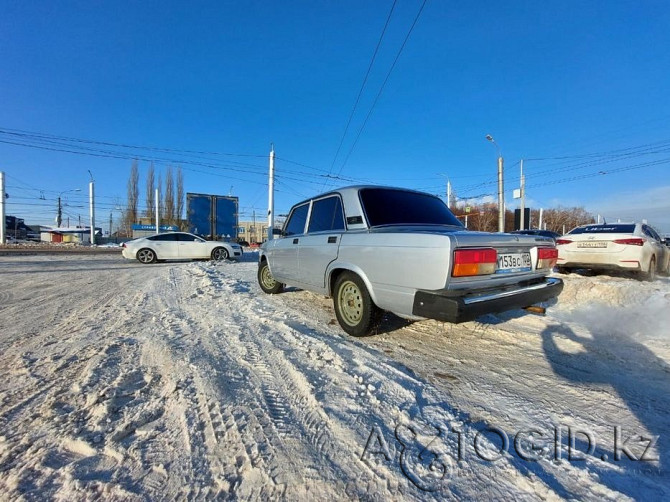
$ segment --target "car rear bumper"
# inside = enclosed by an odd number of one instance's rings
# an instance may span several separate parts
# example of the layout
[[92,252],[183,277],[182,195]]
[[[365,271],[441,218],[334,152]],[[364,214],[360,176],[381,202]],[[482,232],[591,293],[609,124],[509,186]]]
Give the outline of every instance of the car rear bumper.
[[620,260],[616,263],[608,262],[597,262],[575,261],[568,261],[564,260],[557,263],[558,267],[573,269],[607,270],[618,271],[638,271],[642,270],[640,261],[632,259],[630,260]]
[[529,306],[541,302],[546,301],[559,295],[563,288],[563,281],[558,278],[543,278],[542,280],[530,283],[516,285],[504,288],[476,291],[463,295],[461,291],[440,290],[436,291],[417,291],[414,298],[413,309],[413,315],[421,317],[456,323],[472,320],[481,315],[506,311]]

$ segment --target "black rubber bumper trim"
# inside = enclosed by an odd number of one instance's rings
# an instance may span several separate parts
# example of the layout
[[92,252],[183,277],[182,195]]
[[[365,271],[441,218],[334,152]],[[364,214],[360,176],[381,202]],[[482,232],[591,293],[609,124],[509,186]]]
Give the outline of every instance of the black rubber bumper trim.
[[554,298],[559,295],[563,288],[563,280],[556,278],[552,278],[549,280],[545,279],[529,286],[538,286],[544,283],[545,287],[527,289],[529,285],[517,285],[519,292],[515,294],[514,290],[497,290],[501,293],[510,293],[504,296],[471,303],[465,301],[470,298],[475,298],[483,294],[495,294],[496,290],[480,291],[472,292],[466,295],[455,296],[454,292],[438,291],[418,291],[415,295],[413,305],[413,315],[447,322],[458,323],[472,320],[481,315],[506,311],[525,307]]

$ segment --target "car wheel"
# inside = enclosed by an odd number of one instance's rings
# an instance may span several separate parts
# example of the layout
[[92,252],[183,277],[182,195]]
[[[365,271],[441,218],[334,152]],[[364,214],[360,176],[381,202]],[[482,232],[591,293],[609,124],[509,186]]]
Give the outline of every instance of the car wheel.
[[649,268],[647,272],[643,272],[641,273],[642,277],[643,280],[650,281],[650,282],[655,280],[656,278],[656,261],[655,257],[652,256],[651,260],[650,261]]
[[380,312],[379,308],[374,304],[362,279],[356,274],[349,272],[344,272],[337,279],[335,285],[333,298],[335,311],[338,322],[344,331],[353,336],[364,336],[369,334],[379,316]]
[[137,252],[136,257],[141,263],[146,264],[154,263],[156,260],[156,253],[152,250],[147,248],[143,248]]
[[229,258],[229,256],[228,252],[225,248],[221,247],[217,247],[212,251],[211,255],[211,259],[217,261],[225,260]]
[[257,276],[259,285],[264,292],[268,294],[276,294],[281,292],[283,288],[283,284],[275,280],[270,271],[267,261],[263,260],[259,266]]

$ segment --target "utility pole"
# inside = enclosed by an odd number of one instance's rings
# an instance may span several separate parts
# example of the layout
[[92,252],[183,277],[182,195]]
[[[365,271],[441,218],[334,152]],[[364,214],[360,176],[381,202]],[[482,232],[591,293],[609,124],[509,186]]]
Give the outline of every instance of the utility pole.
[[447,205],[449,209],[451,209],[452,203],[452,186],[450,180],[447,180]]
[[268,205],[268,240],[272,240],[274,238],[273,234],[274,222],[274,168],[275,156],[274,147],[275,146],[271,145],[271,150],[269,160],[269,182]]
[[91,180],[89,184],[89,199],[90,233],[90,241],[91,245],[95,245],[95,213],[94,190],[94,182],[91,175]]
[[156,234],[159,234],[159,221],[160,223],[159,216],[159,190],[160,189],[156,188],[155,193],[155,218]]
[[520,230],[525,230],[525,176],[523,172],[523,158],[520,161],[520,194],[521,198],[520,215]]
[[504,196],[503,171],[503,159],[500,147],[497,144],[491,135],[487,135],[486,139],[493,143],[496,147],[498,151],[498,225],[498,232],[505,232],[504,217],[505,213]]
[[540,208],[539,215],[539,221],[538,228],[541,229],[542,229],[543,219],[543,208]]
[[257,238],[256,217],[256,212],[254,208],[253,213],[253,230],[254,228],[253,235],[253,242],[255,243],[257,242]]
[[5,227],[6,223],[5,204],[6,195],[5,190],[5,176],[4,172],[0,171],[0,244],[6,244],[6,238]]
[[56,221],[58,229],[59,228],[61,227],[62,221],[62,212],[61,197],[59,194],[58,199],[57,217]]
[[109,237],[111,240],[112,236],[112,230],[113,218],[113,214],[111,210],[110,209],[109,226]]

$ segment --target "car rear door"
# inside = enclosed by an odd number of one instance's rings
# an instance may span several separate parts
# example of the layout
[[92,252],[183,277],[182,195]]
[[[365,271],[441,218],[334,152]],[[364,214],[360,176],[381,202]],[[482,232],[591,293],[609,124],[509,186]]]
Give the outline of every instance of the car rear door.
[[311,209],[307,233],[299,239],[298,248],[298,274],[300,282],[321,288],[325,287],[325,272],[329,264],[337,258],[340,241],[345,230],[345,226],[342,202],[339,195],[332,195],[324,198],[313,200]]

